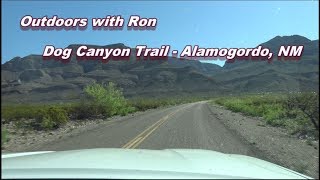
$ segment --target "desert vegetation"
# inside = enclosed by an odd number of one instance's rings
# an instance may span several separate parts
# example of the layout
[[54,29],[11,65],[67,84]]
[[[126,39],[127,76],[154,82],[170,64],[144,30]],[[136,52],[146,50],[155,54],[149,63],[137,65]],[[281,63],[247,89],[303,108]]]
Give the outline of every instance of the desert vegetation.
[[319,135],[319,94],[314,92],[306,92],[302,93],[279,94],[251,95],[246,95],[234,97],[223,97],[215,99],[214,102],[225,107],[230,110],[234,112],[240,112],[246,115],[257,117],[262,117],[264,121],[268,124],[272,126],[277,126],[282,127],[288,130],[290,134],[297,135],[300,137],[317,139]]
[[[14,123],[15,127],[27,130],[54,130],[64,125],[69,121],[76,121],[90,119],[105,119],[112,116],[118,115],[123,116],[138,111],[145,111],[145,110],[191,102],[198,101],[204,99],[203,97],[191,97],[187,98],[185,97],[151,98],[140,98],[126,99],[119,88],[113,83],[111,82],[107,84],[103,84],[93,83],[86,86],[83,90],[83,95],[78,102],[59,104],[31,104],[9,105],[1,107],[2,123]],[[7,136],[11,136],[4,130],[2,132],[4,138],[2,142],[7,141]]]

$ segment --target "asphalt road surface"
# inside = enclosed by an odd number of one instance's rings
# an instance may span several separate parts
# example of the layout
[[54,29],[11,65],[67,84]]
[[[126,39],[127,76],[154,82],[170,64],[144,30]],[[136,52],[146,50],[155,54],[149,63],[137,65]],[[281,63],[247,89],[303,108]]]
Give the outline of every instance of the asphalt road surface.
[[198,149],[205,149],[228,153],[242,154],[257,157],[257,150],[234,133],[226,128],[223,123],[212,114],[207,102],[197,102],[195,103],[190,103],[143,113],[137,116],[129,116],[116,120],[112,120],[103,124],[98,127],[76,135],[67,137],[36,148],[32,150],[54,150],[52,151],[94,148],[125,148],[148,149],[162,149],[175,148]]

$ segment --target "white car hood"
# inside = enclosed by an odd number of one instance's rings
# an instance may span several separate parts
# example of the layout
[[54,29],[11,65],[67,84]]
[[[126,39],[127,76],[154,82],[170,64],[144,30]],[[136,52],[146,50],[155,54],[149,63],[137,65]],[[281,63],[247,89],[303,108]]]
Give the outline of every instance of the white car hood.
[[309,177],[288,169],[272,163],[251,157],[242,155],[226,154],[208,150],[186,149],[147,150],[137,149],[119,149],[99,148],[97,149],[91,149],[64,151],[53,151],[24,153],[6,154],[2,155],[2,178],[98,178],[192,178],[272,178],[284,178],[288,179],[299,178],[311,178]]

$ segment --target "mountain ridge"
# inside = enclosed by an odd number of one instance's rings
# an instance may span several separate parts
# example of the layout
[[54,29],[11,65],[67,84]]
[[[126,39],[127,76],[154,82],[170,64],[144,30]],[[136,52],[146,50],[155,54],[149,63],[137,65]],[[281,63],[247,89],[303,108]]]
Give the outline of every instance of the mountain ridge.
[[[78,99],[84,86],[90,83],[95,82],[105,83],[110,82],[114,82],[123,89],[125,96],[129,97],[148,96],[168,96],[180,94],[189,94],[191,95],[199,93],[210,94],[222,94],[248,92],[273,92],[305,91],[307,90],[318,91],[317,85],[319,84],[319,51],[318,40],[310,40],[302,36],[295,35],[291,36],[277,36],[266,42],[259,44],[275,50],[279,44],[288,43],[292,45],[305,45],[305,50],[301,61],[289,62],[276,61],[271,64],[264,62],[258,62],[236,61],[233,63],[226,63],[224,67],[215,64],[203,63],[192,60],[182,60],[178,58],[168,57],[168,60],[144,61],[110,61],[107,63],[102,63],[98,61],[77,61],[74,56],[69,63],[63,63],[52,60],[42,60],[42,56],[33,54],[23,57],[16,57],[8,61],[1,65],[1,72],[2,76],[1,80],[2,96],[5,101],[12,102],[33,102],[51,101],[55,100],[60,101]],[[122,43],[117,43],[103,46],[93,45],[87,45],[91,47],[124,48],[131,48]],[[70,44],[68,48],[76,48],[83,44]]]

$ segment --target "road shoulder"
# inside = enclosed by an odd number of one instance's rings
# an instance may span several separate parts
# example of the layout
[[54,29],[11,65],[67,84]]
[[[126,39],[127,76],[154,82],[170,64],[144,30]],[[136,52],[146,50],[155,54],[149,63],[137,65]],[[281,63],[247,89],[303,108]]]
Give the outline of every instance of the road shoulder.
[[224,123],[226,127],[233,131],[242,137],[252,145],[262,151],[275,163],[313,177],[315,178],[319,178],[319,164],[318,166],[319,158],[319,141],[315,142],[313,146],[307,144],[305,140],[299,139],[290,135],[286,133],[284,129],[269,126],[264,123],[262,119],[249,117],[243,115],[239,113],[235,113],[230,111],[226,109],[221,106],[214,104],[209,104],[209,108],[213,116],[214,116],[223,123]]

